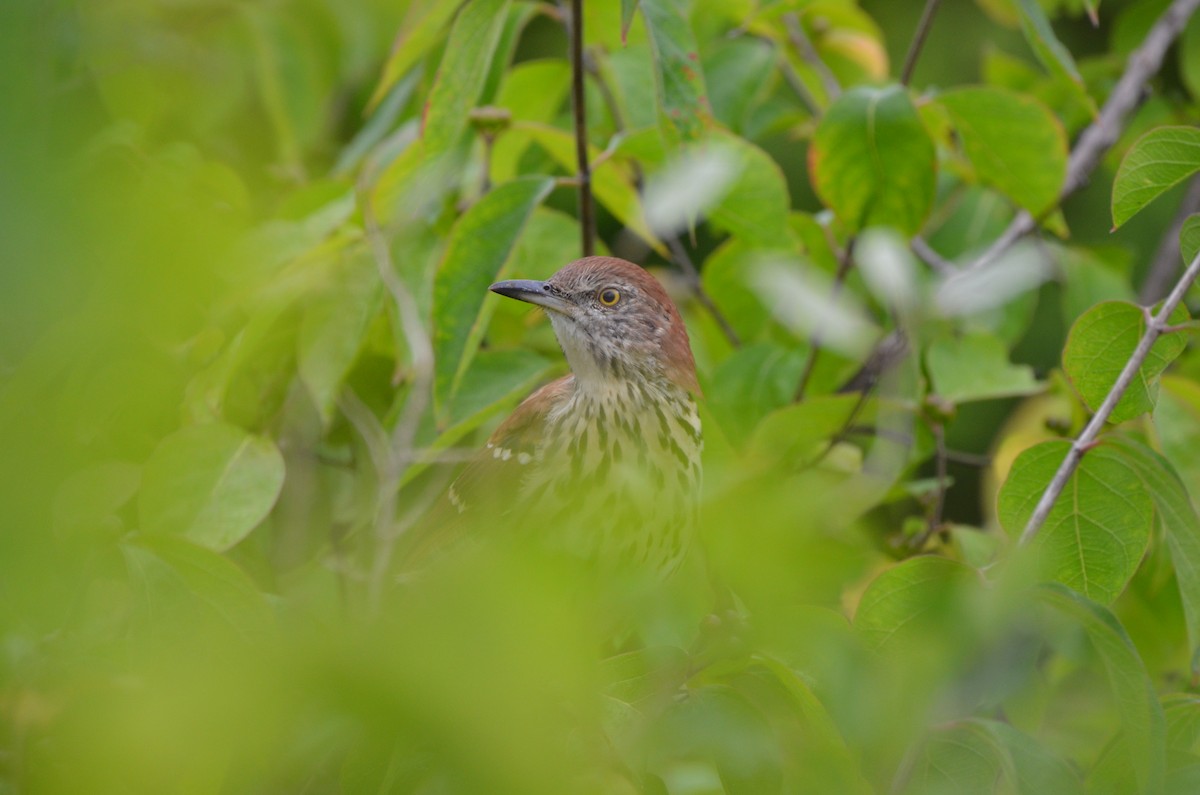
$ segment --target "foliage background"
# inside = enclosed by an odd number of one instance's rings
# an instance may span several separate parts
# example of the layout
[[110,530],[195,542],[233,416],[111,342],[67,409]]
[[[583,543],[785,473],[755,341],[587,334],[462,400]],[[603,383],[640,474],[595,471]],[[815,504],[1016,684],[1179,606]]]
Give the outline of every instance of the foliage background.
[[[392,562],[403,531],[421,518],[462,459],[523,395],[565,367],[545,321],[485,295],[499,274],[542,279],[580,253],[563,8],[524,1],[8,1],[0,9],[0,454],[4,531],[0,536],[0,787],[9,792],[1194,792],[1200,783],[1200,704],[1194,695],[1200,577],[1196,512],[1200,389],[1186,331],[1164,336],[1112,428],[1030,550],[1014,541],[1065,448],[1032,444],[1076,436],[1126,360],[1145,321],[1131,302],[1156,274],[1179,272],[1178,220],[1200,203],[1185,178],[1200,166],[1184,132],[1182,173],[1156,177],[1149,206],[1113,232],[1114,174],[1136,138],[1159,125],[1195,125],[1200,78],[1200,22],[1192,20],[1102,165],[1058,207],[1070,144],[1093,119],[1165,0],[944,3],[907,88],[896,83],[924,4],[889,1],[584,0],[589,123],[600,248],[656,268],[685,310],[705,393],[706,489],[703,532],[694,559],[668,583],[582,584],[581,572],[513,539],[492,539],[397,587]],[[982,278],[957,282],[907,253],[918,233],[943,259],[968,265],[1025,208],[1045,227]],[[911,343],[864,399],[837,391],[897,328]],[[734,341],[698,297],[700,287],[732,329]]]

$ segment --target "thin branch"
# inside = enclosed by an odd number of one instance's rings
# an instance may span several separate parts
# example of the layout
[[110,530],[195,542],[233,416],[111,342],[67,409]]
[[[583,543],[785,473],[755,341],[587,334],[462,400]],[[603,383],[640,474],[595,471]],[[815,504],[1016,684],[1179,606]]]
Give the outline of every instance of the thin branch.
[[[733,348],[741,347],[741,339],[704,288],[699,272],[677,235],[664,236],[664,242],[671,254],[672,260],[680,267],[698,301],[714,319]],[[589,59],[587,64],[589,72],[600,87],[600,92],[606,104],[618,133],[625,129],[624,121],[615,97],[595,62]],[[639,164],[633,162],[634,184],[640,196],[644,188],[644,180]]]
[[833,101],[841,94],[841,87],[836,77],[819,55],[795,13],[784,14],[783,20],[788,34],[789,40],[796,49],[803,61],[812,67],[821,83],[829,100]]
[[1200,175],[1192,179],[1182,200],[1175,216],[1161,239],[1142,287],[1139,298],[1145,304],[1152,304],[1161,299],[1180,263],[1179,239],[1182,228],[1188,217],[1200,211]]
[[588,148],[586,115],[585,70],[583,44],[583,23],[582,0],[571,0],[571,7],[567,25],[570,38],[570,54],[572,70],[572,98],[573,116],[579,186],[579,210],[581,234],[581,249],[584,256],[592,256],[594,252],[596,232],[590,168],[588,160]]
[[[819,331],[813,333],[810,342],[810,350],[799,380],[794,396],[794,401],[799,402],[803,400],[818,358],[821,351],[822,340]],[[831,290],[831,300],[838,296],[843,286],[853,262],[853,251],[855,239],[850,238],[842,252]]]
[[944,257],[936,251],[921,237],[914,237],[910,242],[911,250],[937,274],[943,276],[951,275],[958,270],[952,262]]
[[1158,337],[1170,328],[1168,319],[1182,301],[1188,289],[1200,273],[1200,254],[1198,254],[1163,303],[1158,313],[1152,316],[1147,309],[1147,326],[1141,340],[1099,408],[1076,440],[1042,496],[1021,535],[1020,543],[1023,547],[1032,541],[1046,520],[1056,501],[1077,468],[1085,452],[1094,446],[1105,423],[1131,383],[1138,375],[1140,368]]
[[740,347],[742,343],[735,330],[704,289],[700,275],[678,236],[672,235],[664,239],[674,259],[684,272],[697,299],[712,316],[731,345],[735,348]]
[[910,83],[913,72],[931,28],[933,19],[940,5],[940,0],[927,0],[921,17],[907,53],[901,75],[900,82],[906,86]]
[[[403,410],[387,442],[386,451],[371,449],[371,456],[375,458],[380,490],[376,513],[375,532],[377,544],[369,582],[369,596],[372,610],[379,606],[396,542],[405,527],[395,522],[397,487],[411,460],[418,426],[430,400],[434,370],[434,354],[431,340],[421,320],[415,298],[398,275],[388,243],[379,225],[369,191],[377,168],[365,167],[358,185],[359,202],[366,236],[381,280],[392,297],[403,336],[409,345],[410,363],[410,388]],[[350,407],[349,420],[358,427],[364,420],[351,400],[342,407]],[[370,449],[372,438],[364,435]]]
[[[1096,120],[1081,133],[1070,155],[1067,174],[1059,200],[1060,204],[1086,182],[1104,154],[1118,139],[1124,129],[1126,118],[1142,101],[1144,85],[1160,68],[1167,50],[1178,36],[1195,10],[1200,6],[1200,0],[1175,0],[1154,24],[1139,47],[1130,54],[1125,71],[1114,87]],[[1037,228],[1037,220],[1026,211],[1021,211],[1005,231],[983,254],[967,267],[976,271],[993,263],[1018,240]]]
[[820,117],[822,110],[816,99],[800,77],[786,57],[780,55],[780,69],[785,80],[814,117]]
[[930,426],[935,442],[935,462],[937,486],[934,495],[934,501],[929,514],[925,530],[911,542],[912,549],[919,551],[927,544],[929,540],[942,529],[945,498],[947,489],[948,479],[947,467],[948,455],[945,443],[944,425],[940,422],[931,422]]

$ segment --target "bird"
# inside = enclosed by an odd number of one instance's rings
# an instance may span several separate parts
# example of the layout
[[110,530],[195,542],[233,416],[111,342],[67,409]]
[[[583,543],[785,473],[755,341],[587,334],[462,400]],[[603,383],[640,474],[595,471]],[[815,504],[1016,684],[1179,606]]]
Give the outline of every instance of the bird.
[[702,473],[703,434],[696,401],[700,393],[690,341],[680,313],[662,285],[641,266],[615,257],[591,256],[573,261],[544,281],[517,279],[492,283],[490,292],[540,307],[546,312],[571,372],[541,387],[528,397],[493,431],[484,448],[447,490],[447,499],[456,514],[537,527],[550,547],[595,563],[605,571],[620,566],[668,577],[685,557],[697,519]]

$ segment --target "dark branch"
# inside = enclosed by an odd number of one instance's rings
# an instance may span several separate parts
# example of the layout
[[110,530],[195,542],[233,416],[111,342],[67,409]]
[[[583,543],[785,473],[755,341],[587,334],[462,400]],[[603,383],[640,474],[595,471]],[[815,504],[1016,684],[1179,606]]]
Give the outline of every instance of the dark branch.
[[803,61],[812,67],[821,83],[829,100],[833,101],[841,94],[841,87],[836,77],[822,59],[809,38],[798,18],[795,14],[785,14],[783,20],[788,34],[789,40],[796,49]]
[[910,83],[913,72],[931,28],[933,19],[940,5],[940,0],[927,0],[921,17],[907,53],[901,75],[900,82],[906,86]]
[[583,25],[582,0],[571,0],[571,8],[567,23],[570,39],[570,53],[572,69],[572,101],[579,187],[579,211],[581,231],[581,248],[584,256],[593,256],[596,233],[590,169],[588,158],[587,126],[586,119],[585,70],[583,46]]

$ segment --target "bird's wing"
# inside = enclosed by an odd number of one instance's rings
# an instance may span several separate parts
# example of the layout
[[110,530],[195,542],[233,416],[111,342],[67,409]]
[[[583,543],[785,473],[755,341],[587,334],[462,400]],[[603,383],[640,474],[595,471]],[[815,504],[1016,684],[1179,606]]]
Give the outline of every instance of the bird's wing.
[[477,524],[482,526],[491,519],[499,519],[513,509],[527,468],[533,464],[547,426],[547,414],[574,389],[574,376],[568,375],[545,385],[527,397],[491,435],[485,447],[473,458],[420,525],[409,540],[407,553],[401,555],[410,563],[420,562],[462,537],[467,527]]

